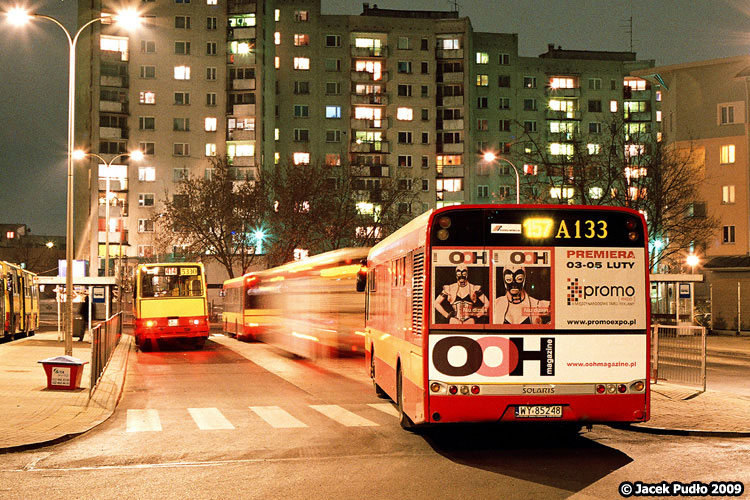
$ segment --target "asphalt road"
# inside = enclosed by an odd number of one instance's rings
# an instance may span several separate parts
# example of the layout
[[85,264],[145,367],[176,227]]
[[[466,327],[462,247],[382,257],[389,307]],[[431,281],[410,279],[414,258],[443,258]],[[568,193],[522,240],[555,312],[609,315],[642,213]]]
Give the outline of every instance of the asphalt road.
[[390,402],[375,397],[361,358],[344,358],[315,363],[291,357],[266,345],[213,336],[202,352],[175,343],[161,351],[131,354],[124,395],[113,418],[85,435],[56,446],[33,451],[0,456],[0,498],[169,498],[334,499],[435,499],[620,498],[618,487],[624,481],[634,482],[739,480],[750,486],[750,448],[748,440],[650,435],[600,425],[576,437],[562,437],[539,429],[486,426],[441,427],[414,434],[401,430]]

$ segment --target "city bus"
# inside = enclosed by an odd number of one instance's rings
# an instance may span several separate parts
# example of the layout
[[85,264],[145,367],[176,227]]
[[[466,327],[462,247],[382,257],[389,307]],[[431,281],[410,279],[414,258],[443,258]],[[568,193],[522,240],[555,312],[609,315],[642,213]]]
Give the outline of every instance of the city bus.
[[140,265],[136,268],[133,290],[134,296],[135,340],[143,352],[152,348],[152,343],[161,339],[189,339],[197,349],[202,349],[209,335],[209,325],[204,266],[200,263],[153,263]]
[[355,290],[355,284],[362,260],[366,258],[370,248],[346,248],[328,252],[266,270],[248,273],[242,277],[225,281],[223,285],[224,295],[223,329],[225,333],[242,338],[259,340],[305,358],[314,358],[338,355],[343,353],[363,355],[364,351],[364,296]]
[[39,289],[37,275],[12,263],[0,261],[0,318],[2,318],[3,328],[0,337],[15,338],[34,334],[39,325]]
[[396,402],[402,427],[409,429],[425,424],[460,422],[557,422],[562,427],[579,429],[596,423],[643,422],[649,419],[649,297],[647,235],[644,217],[630,209],[605,207],[529,205],[462,205],[442,208],[422,214],[372,248],[357,288],[366,292],[365,359],[376,393]]

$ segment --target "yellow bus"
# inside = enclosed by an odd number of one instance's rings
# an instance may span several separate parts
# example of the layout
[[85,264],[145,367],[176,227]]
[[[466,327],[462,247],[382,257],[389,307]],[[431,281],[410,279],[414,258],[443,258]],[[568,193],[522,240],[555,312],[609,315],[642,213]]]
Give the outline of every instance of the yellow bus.
[[139,265],[135,272],[134,289],[135,340],[143,352],[152,348],[152,343],[161,339],[190,339],[197,349],[202,349],[209,334],[209,327],[204,266],[200,263],[153,263]]
[[34,334],[39,325],[39,292],[37,275],[12,263],[0,261],[0,315],[2,319],[3,327],[0,337],[19,337]]

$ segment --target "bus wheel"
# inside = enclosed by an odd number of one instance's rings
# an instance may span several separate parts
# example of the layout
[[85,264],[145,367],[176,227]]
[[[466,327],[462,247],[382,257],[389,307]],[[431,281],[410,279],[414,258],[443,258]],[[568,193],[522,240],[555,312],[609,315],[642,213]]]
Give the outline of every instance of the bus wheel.
[[375,362],[374,351],[372,351],[371,361],[370,366],[370,375],[374,389],[376,394],[378,398],[384,399],[389,398],[387,394],[377,383],[375,377]]
[[397,401],[399,417],[399,424],[404,429],[413,432],[416,430],[416,426],[404,410],[404,403],[403,386],[401,369],[399,366],[397,374]]
[[144,352],[150,352],[152,347],[151,340],[145,339],[141,339],[140,343],[138,344],[141,351]]
[[199,350],[203,349],[204,345],[205,345],[206,339],[205,337],[199,337],[194,340],[194,349]]

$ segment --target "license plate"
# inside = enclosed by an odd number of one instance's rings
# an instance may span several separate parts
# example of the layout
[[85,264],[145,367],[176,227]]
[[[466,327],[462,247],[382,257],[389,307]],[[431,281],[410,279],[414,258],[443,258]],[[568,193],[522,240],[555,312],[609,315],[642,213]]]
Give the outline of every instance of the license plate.
[[562,418],[562,405],[523,405],[515,407],[515,418]]
[[168,319],[168,326],[172,327],[177,326],[178,326],[178,319]]

